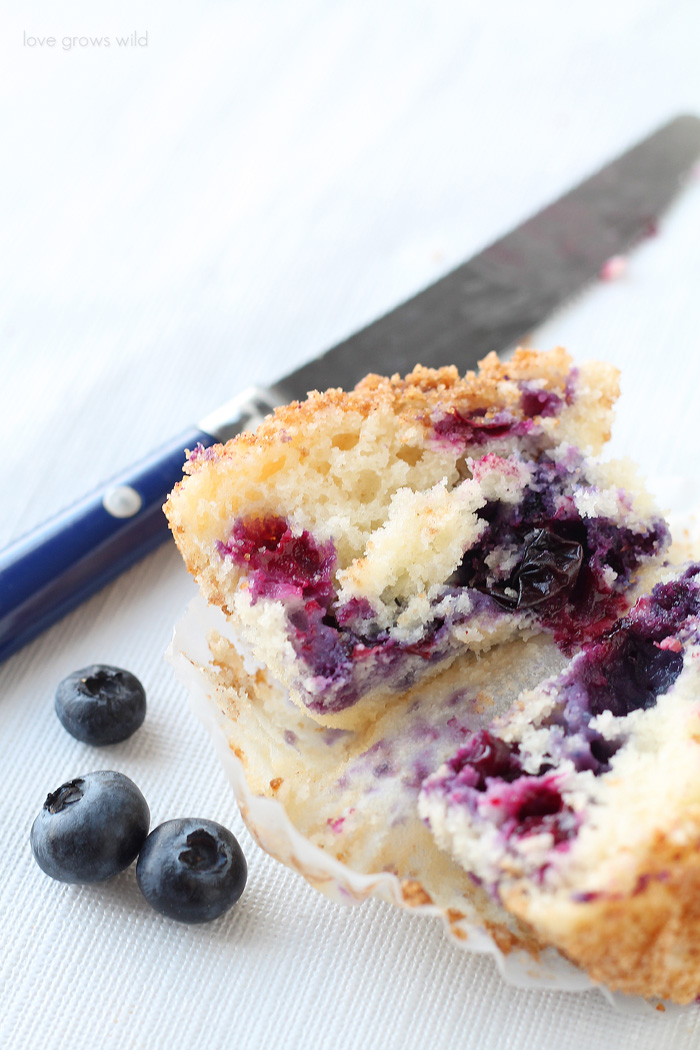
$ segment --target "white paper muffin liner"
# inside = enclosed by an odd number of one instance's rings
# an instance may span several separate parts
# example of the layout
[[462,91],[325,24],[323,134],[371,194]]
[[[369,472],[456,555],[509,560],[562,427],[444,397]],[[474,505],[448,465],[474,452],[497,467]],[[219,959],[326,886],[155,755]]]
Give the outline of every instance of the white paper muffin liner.
[[[340,904],[357,904],[374,897],[416,914],[440,917],[447,935],[464,950],[492,956],[505,982],[518,988],[581,993],[596,986],[617,1009],[634,1013],[652,1011],[655,1005],[639,998],[620,995],[593,983],[589,977],[554,950],[543,951],[537,959],[521,949],[503,953],[486,929],[464,917],[456,921],[443,907],[405,899],[400,878],[386,870],[369,874],[352,869],[307,839],[293,823],[282,803],[274,798],[255,794],[247,783],[243,765],[232,751],[223,717],[214,696],[214,684],[205,671],[213,662],[210,640],[213,631],[231,639],[231,629],[222,613],[199,597],[194,599],[175,627],[173,639],[166,655],[178,678],[188,691],[191,707],[211,735],[216,752],[232,785],[244,822],[262,849],[302,876],[327,897]],[[694,511],[700,504],[700,482],[668,477],[650,486],[662,508],[670,509],[669,519],[678,549],[677,560],[684,560],[697,551],[700,538],[700,515]],[[682,1008],[666,1003],[666,1016]]]

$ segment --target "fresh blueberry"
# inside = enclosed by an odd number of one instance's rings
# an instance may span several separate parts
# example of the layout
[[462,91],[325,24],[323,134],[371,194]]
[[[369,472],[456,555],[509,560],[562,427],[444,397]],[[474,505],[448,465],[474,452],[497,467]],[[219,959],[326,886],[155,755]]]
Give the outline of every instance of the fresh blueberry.
[[170,918],[187,923],[207,922],[220,916],[236,902],[244,890],[247,877],[247,864],[243,853],[236,839],[230,831],[213,821],[191,818],[167,821],[156,828],[148,837],[140,853],[136,869],[137,881],[144,896],[154,909]]
[[135,784],[122,773],[111,771],[99,771],[86,774],[64,784],[49,794],[31,829],[30,844],[37,863],[47,875],[62,882],[75,883],[99,882],[111,878],[129,866],[138,854],[147,836],[150,822],[150,811],[145,799]]
[[143,723],[146,712],[146,696],[144,688],[136,677],[128,671],[109,666],[91,665],[70,675],[59,683],[55,698],[55,709],[60,722],[69,733],[82,742],[99,746],[121,742],[133,734]]

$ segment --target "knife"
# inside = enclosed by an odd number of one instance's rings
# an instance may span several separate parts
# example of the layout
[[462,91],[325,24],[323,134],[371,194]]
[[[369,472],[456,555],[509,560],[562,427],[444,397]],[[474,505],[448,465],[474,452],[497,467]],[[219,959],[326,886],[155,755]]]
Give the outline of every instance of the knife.
[[498,241],[405,303],[268,388],[250,388],[105,485],[0,553],[0,661],[5,659],[168,538],[168,528],[161,506],[181,475],[186,450],[228,440],[245,429],[251,429],[277,405],[304,398],[310,389],[350,388],[370,371],[406,373],[418,362],[426,366],[457,364],[463,372],[492,350],[504,352],[598,275],[604,263],[642,239],[680,188],[682,180],[700,154],[700,118],[687,115],[676,118]]

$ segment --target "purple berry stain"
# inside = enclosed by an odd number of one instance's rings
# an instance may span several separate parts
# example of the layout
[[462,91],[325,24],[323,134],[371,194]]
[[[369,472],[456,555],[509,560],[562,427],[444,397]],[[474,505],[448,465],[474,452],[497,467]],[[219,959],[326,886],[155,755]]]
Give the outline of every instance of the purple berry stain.
[[489,419],[484,416],[475,415],[467,418],[456,410],[452,410],[433,424],[433,434],[439,442],[460,446],[482,446],[492,440],[514,435],[520,435],[530,429],[530,421],[517,422],[507,411],[501,411]]
[[524,381],[520,383],[521,393],[520,405],[523,415],[529,418],[538,417],[552,417],[558,414],[562,405],[562,398],[554,392],[537,387],[534,383]]

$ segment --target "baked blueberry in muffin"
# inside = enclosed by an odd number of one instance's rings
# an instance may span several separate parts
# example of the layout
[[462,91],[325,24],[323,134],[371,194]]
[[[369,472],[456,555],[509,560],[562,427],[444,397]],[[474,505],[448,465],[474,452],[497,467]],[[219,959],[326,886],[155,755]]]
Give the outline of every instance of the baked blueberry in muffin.
[[613,989],[689,1002],[700,994],[700,717],[700,563],[691,563],[656,585],[611,629],[584,647],[561,672],[525,694],[506,716],[468,736],[452,758],[423,782],[418,809],[438,842],[485,888],[537,934]]
[[357,727],[424,677],[442,671],[464,651],[480,652],[518,633],[549,632],[566,652],[602,634],[629,606],[628,594],[641,568],[664,553],[669,534],[627,464],[601,464],[596,458],[609,435],[612,407],[618,391],[616,370],[596,362],[576,368],[563,350],[543,354],[521,349],[505,364],[492,354],[462,379],[455,368],[417,368],[405,378],[369,376],[352,391],[331,390],[278,410],[254,432],[202,453],[195,449],[165,508],[175,539],[206,597],[224,610],[259,659],[312,717],[330,726]]

